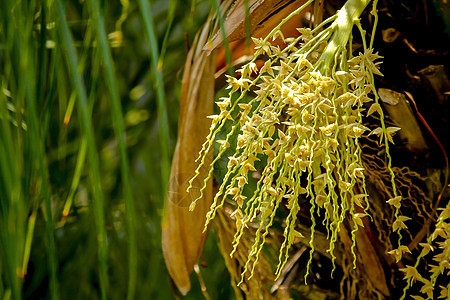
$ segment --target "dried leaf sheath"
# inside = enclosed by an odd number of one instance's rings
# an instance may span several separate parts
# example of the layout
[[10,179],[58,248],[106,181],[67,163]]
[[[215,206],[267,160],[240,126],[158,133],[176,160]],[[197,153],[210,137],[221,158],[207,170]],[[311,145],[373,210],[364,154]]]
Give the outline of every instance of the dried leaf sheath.
[[[209,23],[204,28],[196,38],[187,58],[183,79],[177,144],[173,159],[168,194],[166,200],[162,225],[162,240],[163,252],[168,270],[175,283],[184,296],[190,289],[190,275],[203,247],[207,234],[202,233],[205,220],[205,216],[209,208],[212,198],[212,183],[209,183],[203,192],[203,200],[193,213],[188,210],[189,203],[198,196],[199,189],[192,189],[188,194],[187,189],[189,180],[194,174],[196,167],[195,159],[201,148],[204,138],[208,135],[210,121],[205,117],[212,114],[213,108],[214,88],[215,54],[207,56],[205,51],[201,50],[206,42],[209,30]],[[212,153],[205,158],[208,165],[212,158]],[[201,176],[208,172],[206,168],[200,170]]]

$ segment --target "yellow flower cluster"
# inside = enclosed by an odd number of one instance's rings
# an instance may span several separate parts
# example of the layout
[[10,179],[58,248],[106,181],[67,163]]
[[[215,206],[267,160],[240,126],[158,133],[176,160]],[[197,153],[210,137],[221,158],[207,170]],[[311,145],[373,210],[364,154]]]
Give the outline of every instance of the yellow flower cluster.
[[[426,243],[421,243],[419,244],[422,250],[414,266],[409,265],[400,270],[405,274],[404,278],[408,285],[404,288],[404,293],[401,299],[405,299],[407,292],[412,285],[419,281],[422,285],[420,292],[426,296],[426,298],[418,295],[412,295],[411,297],[418,300],[429,299],[434,299],[434,293],[436,288],[436,284],[440,276],[448,276],[450,269],[450,202],[446,207],[440,210],[442,211],[439,216],[434,230],[429,236]],[[433,261],[437,264],[429,265],[429,275],[419,273],[417,269],[422,258],[434,252]],[[450,288],[450,282],[445,286],[439,286],[440,294],[439,299],[448,299],[450,295],[448,292]]]
[[[236,220],[237,230],[233,242],[234,249],[231,255],[235,253],[246,227],[256,225],[258,229],[242,275],[242,281],[247,271],[252,273],[280,206],[285,205],[289,213],[285,220],[284,241],[280,250],[278,267],[275,273],[279,276],[288,259],[289,250],[299,233],[294,229],[299,211],[309,207],[312,224],[310,243],[310,262],[314,251],[315,215],[323,215],[322,221],[327,229],[333,266],[335,262],[334,249],[341,224],[345,221],[351,223],[354,253],[355,233],[359,227],[363,227],[368,205],[364,170],[362,166],[359,140],[364,133],[369,134],[368,128],[362,125],[366,105],[372,103],[366,115],[379,113],[382,126],[371,132],[392,141],[391,136],[398,128],[384,128],[383,113],[377,99],[373,81],[373,74],[380,75],[378,55],[364,45],[364,52],[352,58],[352,51],[347,49],[347,40],[343,45],[335,47],[332,63],[324,68],[325,57],[330,55],[329,41],[338,27],[332,25],[323,30],[323,25],[340,18],[333,16],[314,29],[299,29],[300,36],[296,38],[284,38],[278,27],[264,39],[253,39],[256,52],[253,59],[239,70],[240,78],[227,76],[229,95],[217,102],[220,113],[211,117],[212,121],[211,130],[199,156],[200,164],[198,170],[203,165],[205,154],[209,152],[216,136],[228,121],[233,124],[212,163],[209,175],[204,182],[210,179],[215,163],[230,146],[231,136],[238,134],[234,155],[229,157],[228,168],[208,214],[206,227],[223,205],[227,198],[235,201],[235,210],[232,216]],[[257,187],[251,196],[245,195],[244,190],[249,181],[249,176],[256,171],[260,172]],[[270,43],[269,38],[280,37],[288,46],[283,49]],[[259,70],[255,64],[256,58],[263,58],[266,62]],[[255,162],[261,160],[265,162],[262,170],[256,170]],[[242,99],[251,92],[255,95],[247,104]],[[404,228],[403,219],[396,220],[398,229]],[[300,206],[300,199],[309,200],[309,205]],[[196,200],[191,203],[191,210],[195,207]],[[400,201],[396,198],[389,201]]]

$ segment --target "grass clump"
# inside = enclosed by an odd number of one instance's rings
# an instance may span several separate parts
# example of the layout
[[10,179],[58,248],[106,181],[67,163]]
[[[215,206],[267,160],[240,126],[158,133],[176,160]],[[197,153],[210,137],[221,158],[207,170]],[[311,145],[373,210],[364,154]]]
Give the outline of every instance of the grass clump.
[[[0,0],[0,298],[5,299],[61,299],[74,298],[101,299],[168,298],[171,294],[169,277],[164,268],[160,242],[161,211],[170,170],[171,143],[176,133],[178,96],[181,84],[177,76],[181,67],[178,60],[186,54],[184,33],[193,34],[209,11],[205,5],[187,15],[192,3],[171,1],[172,13],[168,16],[168,1],[78,1]],[[165,105],[175,108],[168,112]]]

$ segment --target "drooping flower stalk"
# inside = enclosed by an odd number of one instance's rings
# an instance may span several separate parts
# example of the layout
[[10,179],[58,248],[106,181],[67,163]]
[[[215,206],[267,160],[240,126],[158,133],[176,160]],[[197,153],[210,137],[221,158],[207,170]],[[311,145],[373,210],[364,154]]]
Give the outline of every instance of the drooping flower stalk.
[[[376,93],[373,74],[382,75],[379,70],[380,56],[366,46],[365,39],[363,52],[352,58],[350,38],[354,24],[359,24],[358,18],[371,0],[349,0],[339,12],[313,29],[298,28],[301,35],[296,38],[285,38],[280,30],[281,25],[312,2],[308,1],[284,20],[265,39],[253,39],[256,51],[253,59],[239,70],[240,79],[228,76],[229,97],[221,98],[217,104],[221,112],[211,117],[212,123],[210,132],[199,156],[200,163],[198,169],[204,164],[204,157],[209,152],[216,137],[228,121],[233,124],[221,144],[219,151],[211,165],[209,174],[204,180],[205,184],[212,177],[214,164],[223,156],[226,150],[233,146],[234,155],[229,157],[228,168],[208,214],[205,229],[228,197],[235,201],[235,210],[233,214],[237,227],[231,255],[235,253],[246,228],[252,223],[259,226],[242,275],[242,282],[247,271],[252,274],[276,214],[283,204],[289,212],[285,220],[284,241],[280,249],[276,275],[279,276],[289,257],[289,249],[300,234],[295,228],[299,211],[308,205],[300,205],[300,198],[309,199],[310,215],[312,223],[310,242],[310,263],[314,252],[315,215],[323,213],[323,223],[327,229],[333,266],[335,262],[334,250],[340,228],[344,221],[351,222],[352,250],[355,265],[356,256],[354,252],[356,230],[364,226],[362,220],[367,214],[368,202],[361,156],[360,138],[369,129],[363,125],[364,117],[377,112],[381,117],[381,127],[372,132],[381,136],[387,145],[397,128],[385,128],[383,114]],[[256,172],[255,161],[266,161],[256,188],[250,196],[243,191],[252,173]],[[287,46],[283,49],[270,43],[270,39],[280,38]],[[243,100],[250,90],[256,95],[248,103]],[[265,64],[258,70],[255,60],[265,58]],[[232,136],[238,133],[236,146],[231,144]],[[201,196],[192,202],[190,209],[194,209]],[[363,113],[364,107],[372,102],[367,114]]]

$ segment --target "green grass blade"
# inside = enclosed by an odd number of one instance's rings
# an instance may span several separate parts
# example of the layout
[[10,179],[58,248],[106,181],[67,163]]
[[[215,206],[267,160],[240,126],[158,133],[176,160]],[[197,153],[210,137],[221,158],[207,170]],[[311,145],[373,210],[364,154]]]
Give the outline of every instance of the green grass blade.
[[[17,255],[21,248],[20,242],[21,237],[20,222],[20,217],[19,204],[23,201],[18,166],[18,160],[14,159],[16,157],[15,150],[11,133],[12,130],[7,117],[6,98],[0,90],[0,109],[1,131],[2,137],[0,140],[0,183],[4,188],[1,194],[6,194],[6,199],[2,200],[0,208],[3,214],[0,218],[0,244],[3,263],[2,275],[7,279],[7,284],[5,294],[5,299],[7,293],[17,299],[21,299],[21,283],[16,271],[19,266]],[[12,233],[9,224],[13,224],[15,230]]]
[[[42,140],[40,136],[35,105],[31,95],[27,94],[26,100],[28,108],[29,117],[28,118],[28,128],[30,131],[30,143],[36,152],[39,163],[39,176],[42,181],[42,192],[44,200],[44,206],[46,217],[45,224],[49,250],[50,285],[51,299],[59,299],[58,294],[58,287],[56,274],[57,264],[58,266],[54,233],[54,225],[52,209],[50,187],[48,170],[44,152]],[[29,80],[25,71],[25,81]],[[34,230],[34,226],[30,226],[30,230]],[[28,251],[26,247],[24,251]],[[34,220],[30,220],[31,223]]]
[[81,119],[82,128],[88,144],[88,159],[90,167],[90,177],[92,182],[93,202],[93,208],[97,233],[98,248],[99,270],[101,297],[103,299],[107,298],[108,285],[107,264],[107,246],[105,222],[104,211],[104,197],[101,185],[100,176],[99,158],[97,152],[92,123],[88,113],[86,88],[80,74],[77,71],[77,58],[71,33],[66,20],[64,8],[60,0],[54,0],[56,18],[58,22],[57,28],[60,39],[64,48],[65,59],[72,83],[77,93],[78,97],[77,105]]
[[151,11],[149,5],[148,0],[139,0],[140,10],[144,21],[146,34],[149,42],[152,67],[156,82],[155,83],[157,91],[157,97],[160,137],[161,161],[161,177],[163,192],[164,195],[167,187],[170,170],[169,149],[169,129],[166,104],[165,103],[165,99],[164,84],[161,70],[158,70],[159,53],[155,30],[153,23],[153,18],[150,12]]
[[125,129],[119,96],[117,89],[117,84],[115,76],[115,70],[106,34],[104,18],[101,13],[98,1],[92,0],[88,0],[93,12],[93,17],[96,22],[97,34],[97,39],[99,47],[100,56],[103,61],[103,65],[106,79],[106,83],[109,91],[112,107],[112,117],[114,129],[117,138],[119,150],[121,170],[121,175],[123,179],[123,189],[126,209],[127,223],[129,242],[129,268],[128,291],[127,299],[134,299],[136,287],[137,267],[137,256],[136,231],[135,221],[136,217],[134,201],[131,188],[129,166],[126,149]]
[[[36,109],[35,96],[32,92],[30,81],[34,74],[31,67],[25,65],[21,71],[26,89],[26,94],[25,98],[27,107],[26,115],[26,119],[28,126],[28,136],[30,140],[30,145],[35,152],[39,163],[38,171],[42,186],[42,190],[41,192],[44,200],[45,220],[45,229],[48,241],[49,254],[50,284],[50,289],[51,299],[59,299],[58,294],[58,287],[56,275],[57,261],[56,248],[54,234],[54,226],[52,209],[49,177],[46,159],[45,160],[44,144],[40,134],[40,129]],[[27,44],[22,44],[20,48],[26,48]],[[26,55],[28,54],[22,53],[20,55]]]
[[175,15],[175,11],[177,4],[178,0],[170,0],[169,5],[167,19],[167,26],[161,48],[161,51],[158,64],[158,70],[162,68],[164,58],[167,48],[167,44],[170,33],[172,28],[172,24],[174,20]]
[[[39,176],[42,181],[42,194],[44,199],[45,219],[45,228],[47,239],[49,252],[50,288],[50,295],[51,299],[59,299],[58,283],[57,274],[58,262],[56,245],[54,231],[54,222],[52,208],[50,183],[48,165],[45,154],[45,138],[42,133],[36,106],[36,98],[40,103],[44,103],[44,96],[42,89],[45,71],[46,60],[44,54],[46,34],[46,30],[42,30],[40,38],[41,44],[37,52],[39,64],[36,72],[32,72],[32,68],[28,67],[24,70],[25,78],[25,83],[27,87],[27,92],[26,101],[28,108],[29,121],[27,122],[30,136],[31,146],[36,152],[39,163]],[[23,268],[22,272],[25,272],[28,261],[35,225],[37,205],[28,219],[28,225],[24,251]],[[36,77],[38,78],[37,85],[32,91],[30,82]],[[45,24],[46,14],[43,8],[41,16],[41,24]],[[30,35],[27,40],[31,40],[32,26],[32,22],[30,25]],[[24,43],[23,47],[33,48]]]
[[225,28],[225,20],[222,12],[220,8],[220,5],[218,0],[210,0],[211,6],[213,7],[217,14],[217,16],[219,23],[220,30],[223,37],[223,45],[225,49],[225,56],[228,67],[228,73],[234,76],[234,73],[232,65],[232,56],[226,31]]
[[71,187],[63,209],[63,218],[67,217],[69,215],[70,209],[72,205],[74,196],[79,184],[82,172],[86,157],[87,151],[87,143],[85,138],[83,138],[81,142],[77,158],[77,162],[75,167],[75,171],[73,177]]
[[[23,274],[27,274],[27,270],[30,257],[31,249],[34,233],[36,221],[37,213],[37,207],[34,207],[30,216],[28,219],[28,223],[26,236],[25,241],[25,246],[23,258],[22,269]],[[57,291],[56,288],[55,291]]]
[[249,0],[244,0],[245,16],[245,23],[246,41],[246,45],[248,51],[251,47],[251,34],[252,32],[250,14]]

